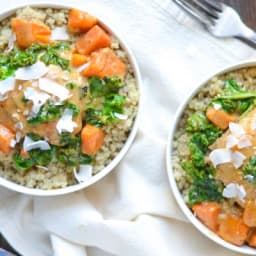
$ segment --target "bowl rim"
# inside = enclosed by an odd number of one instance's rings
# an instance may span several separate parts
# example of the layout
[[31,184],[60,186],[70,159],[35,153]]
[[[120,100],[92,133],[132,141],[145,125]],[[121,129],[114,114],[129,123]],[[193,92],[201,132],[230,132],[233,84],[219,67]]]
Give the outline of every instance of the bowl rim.
[[169,132],[166,150],[166,159],[167,173],[169,182],[171,189],[176,201],[188,220],[203,234],[211,240],[227,249],[244,254],[251,255],[256,255],[256,249],[253,248],[246,245],[240,247],[232,244],[224,240],[215,233],[206,227],[202,222],[197,219],[189,208],[186,204],[178,187],[175,179],[172,164],[173,144],[175,133],[178,128],[178,123],[187,106],[190,101],[213,77],[217,76],[233,71],[243,68],[256,66],[256,60],[250,60],[248,61],[243,61],[233,65],[229,65],[214,72],[201,82],[193,89],[180,105],[177,110],[169,130]]
[[[142,80],[140,70],[135,57],[130,48],[127,44],[125,40],[119,34],[115,29],[108,25],[106,21],[96,15],[99,21],[99,24],[105,28],[110,34],[115,36],[118,40],[120,44],[122,49],[127,53],[128,60],[132,67],[134,72],[134,76],[136,81],[136,85],[139,93],[137,112],[136,116],[133,122],[132,128],[124,144],[121,149],[110,163],[106,166],[99,172],[93,176],[87,181],[62,188],[46,190],[35,188],[30,188],[16,183],[8,180],[0,176],[0,185],[8,189],[24,194],[35,196],[55,196],[67,194],[86,188],[92,185],[102,179],[112,171],[120,162],[124,157],[128,151],[134,140],[138,129],[138,118],[139,120],[141,106],[140,101],[141,88]],[[40,2],[16,5],[14,8],[7,8],[3,10],[0,14],[0,21],[14,14],[18,9],[23,8],[29,6],[29,7],[40,8],[66,9],[75,8],[70,4],[56,4],[45,1]],[[86,11],[86,8],[79,7],[80,10]],[[90,11],[90,14],[94,15],[94,13]]]

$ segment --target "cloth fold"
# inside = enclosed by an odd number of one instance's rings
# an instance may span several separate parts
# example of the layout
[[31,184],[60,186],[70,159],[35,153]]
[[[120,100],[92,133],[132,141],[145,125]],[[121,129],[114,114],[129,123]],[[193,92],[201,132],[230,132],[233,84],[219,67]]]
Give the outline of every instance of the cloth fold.
[[[168,181],[165,163],[165,152],[168,133],[172,124],[174,114],[178,106],[195,86],[214,72],[224,66],[255,57],[254,50],[234,39],[221,40],[210,36],[201,27],[188,17],[170,0],[102,0],[86,1],[72,0],[72,6],[85,9],[106,21],[127,41],[137,58],[143,79],[141,91],[141,109],[138,134],[134,143],[124,159],[112,173],[88,189],[68,195],[48,198],[32,197],[23,195],[0,188],[0,230],[7,239],[22,255],[29,256],[73,255],[80,256],[168,256],[172,255],[187,256],[209,255],[232,256],[238,255],[219,246],[207,239],[188,222],[175,202]],[[0,3],[1,11],[21,3],[17,0]],[[70,0],[61,0],[60,3],[71,5]],[[25,3],[41,3],[36,0],[29,0]]]

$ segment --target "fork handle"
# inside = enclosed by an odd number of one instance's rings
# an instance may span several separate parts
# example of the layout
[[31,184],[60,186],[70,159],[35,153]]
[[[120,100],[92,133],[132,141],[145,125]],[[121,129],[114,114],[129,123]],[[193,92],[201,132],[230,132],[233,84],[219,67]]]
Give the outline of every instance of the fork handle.
[[241,41],[242,41],[247,44],[254,48],[256,48],[256,34],[252,37],[236,36],[236,38],[240,40]]
[[241,34],[235,37],[237,38],[255,48],[256,48],[256,32],[252,30],[252,29],[248,27],[244,24],[243,23],[243,28],[240,30],[243,32],[239,33]]

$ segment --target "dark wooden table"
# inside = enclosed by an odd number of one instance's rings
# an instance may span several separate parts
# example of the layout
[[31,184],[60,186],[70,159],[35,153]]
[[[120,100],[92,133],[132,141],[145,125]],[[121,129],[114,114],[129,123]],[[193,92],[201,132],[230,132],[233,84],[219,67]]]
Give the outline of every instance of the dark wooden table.
[[[219,0],[234,7],[237,11],[238,10],[241,15],[242,19],[252,28],[256,30],[256,0]],[[15,252],[8,244],[2,236],[0,234],[0,247],[15,253]],[[211,0],[214,1],[216,0]]]

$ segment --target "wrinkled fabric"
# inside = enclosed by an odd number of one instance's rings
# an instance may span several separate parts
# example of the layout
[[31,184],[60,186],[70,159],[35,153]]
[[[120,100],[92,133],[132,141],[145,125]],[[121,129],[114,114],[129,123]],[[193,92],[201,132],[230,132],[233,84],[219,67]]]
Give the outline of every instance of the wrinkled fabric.
[[[116,169],[104,179],[85,190],[68,195],[48,198],[32,197],[9,191],[4,188],[0,188],[0,230],[8,240],[22,255],[29,256],[73,255],[80,256],[173,256],[196,256],[201,255],[216,256],[233,256],[238,255],[219,246],[205,237],[188,222],[173,198],[167,176],[165,153],[168,134],[177,107],[191,91],[202,81],[218,70],[228,65],[255,57],[254,50],[234,39],[225,40],[213,38],[196,23],[188,17],[169,0],[113,0],[69,1],[62,0],[58,3],[73,5],[78,8],[83,8],[101,18],[114,28],[129,45],[135,55],[141,71],[143,82],[141,90],[141,112],[139,118],[139,130],[132,147]],[[1,11],[22,3],[17,0],[0,2]],[[29,0],[26,4],[41,2]]]

